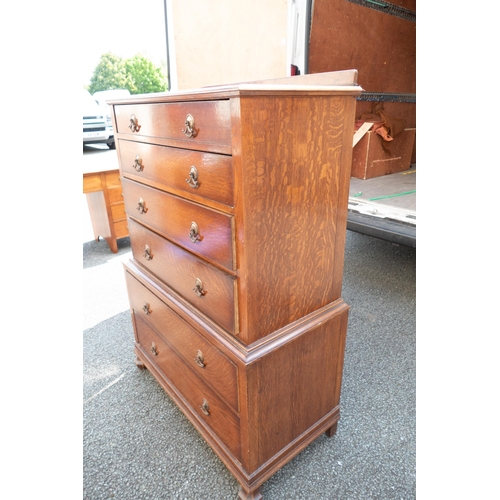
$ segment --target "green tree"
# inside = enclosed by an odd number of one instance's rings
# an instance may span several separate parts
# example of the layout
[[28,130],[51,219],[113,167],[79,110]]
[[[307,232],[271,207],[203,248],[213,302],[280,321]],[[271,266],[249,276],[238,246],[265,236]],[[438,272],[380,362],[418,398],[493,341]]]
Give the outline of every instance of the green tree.
[[159,92],[168,90],[167,79],[162,68],[156,66],[148,59],[141,55],[137,55],[131,58],[124,60],[120,57],[111,53],[106,53],[101,56],[101,60],[96,67],[92,76],[88,90],[92,94],[98,91],[114,89],[127,89],[133,94]]
[[167,86],[166,77],[161,67],[155,67],[151,61],[145,57],[140,55],[137,55],[126,60],[125,63],[127,77],[129,78],[130,84],[129,90],[131,94],[137,94],[157,92],[161,92],[167,90]]
[[98,91],[114,89],[128,88],[127,82],[127,78],[125,61],[120,57],[111,53],[107,53],[102,55],[100,60],[94,71],[90,81],[89,92],[92,94]]

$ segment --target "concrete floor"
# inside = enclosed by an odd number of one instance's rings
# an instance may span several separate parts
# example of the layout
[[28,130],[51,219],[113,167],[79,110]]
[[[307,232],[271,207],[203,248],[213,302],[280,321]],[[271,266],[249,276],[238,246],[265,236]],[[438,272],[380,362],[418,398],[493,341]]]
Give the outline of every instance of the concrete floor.
[[[260,487],[264,500],[293,499],[387,499],[410,500],[416,498],[416,437],[415,354],[416,342],[415,250],[347,231],[343,297],[351,306],[348,328],[341,402],[341,417],[336,435],[331,439],[321,436]],[[84,231],[83,258],[84,301],[83,308],[84,385],[83,390],[83,500],[237,499],[238,483],[147,370],[138,370],[134,365],[133,335],[121,263],[130,257],[129,239],[120,240],[118,254],[112,254],[104,241],[93,241],[93,234]]]

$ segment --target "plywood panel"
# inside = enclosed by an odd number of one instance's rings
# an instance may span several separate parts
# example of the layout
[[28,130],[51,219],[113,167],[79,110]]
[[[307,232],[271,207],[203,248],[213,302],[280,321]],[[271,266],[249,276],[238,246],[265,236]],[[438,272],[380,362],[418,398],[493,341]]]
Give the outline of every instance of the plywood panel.
[[[359,83],[367,92],[384,92],[415,93],[416,85],[415,79],[416,69],[416,23],[387,14],[343,0],[315,0],[312,22],[309,55],[309,73],[317,73],[355,68],[359,73]],[[393,3],[415,11],[415,0]]]

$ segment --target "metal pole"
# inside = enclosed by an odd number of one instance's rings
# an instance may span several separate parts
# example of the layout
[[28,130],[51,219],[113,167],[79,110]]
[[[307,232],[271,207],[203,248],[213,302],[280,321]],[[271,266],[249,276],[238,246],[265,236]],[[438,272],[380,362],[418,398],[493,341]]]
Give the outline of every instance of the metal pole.
[[169,42],[168,30],[167,7],[167,0],[164,0],[164,9],[165,29],[166,51],[167,74],[167,81],[168,89],[170,92],[171,86],[170,63]]

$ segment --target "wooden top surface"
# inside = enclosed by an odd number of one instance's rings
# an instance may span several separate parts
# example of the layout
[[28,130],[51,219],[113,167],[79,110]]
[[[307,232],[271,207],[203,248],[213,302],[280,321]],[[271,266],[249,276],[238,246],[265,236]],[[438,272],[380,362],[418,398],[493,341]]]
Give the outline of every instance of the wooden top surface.
[[318,95],[322,94],[359,95],[363,90],[357,83],[357,70],[347,70],[326,73],[302,75],[277,79],[235,83],[173,92],[166,92],[135,95],[130,97],[107,101],[111,104],[121,104],[176,101],[182,100],[217,99],[253,95],[279,94],[284,95]]
[[95,149],[91,151],[90,150],[83,154],[82,167],[82,171],[83,175],[98,174],[102,172],[107,172],[119,170],[119,165],[116,151],[109,151],[106,149]]

